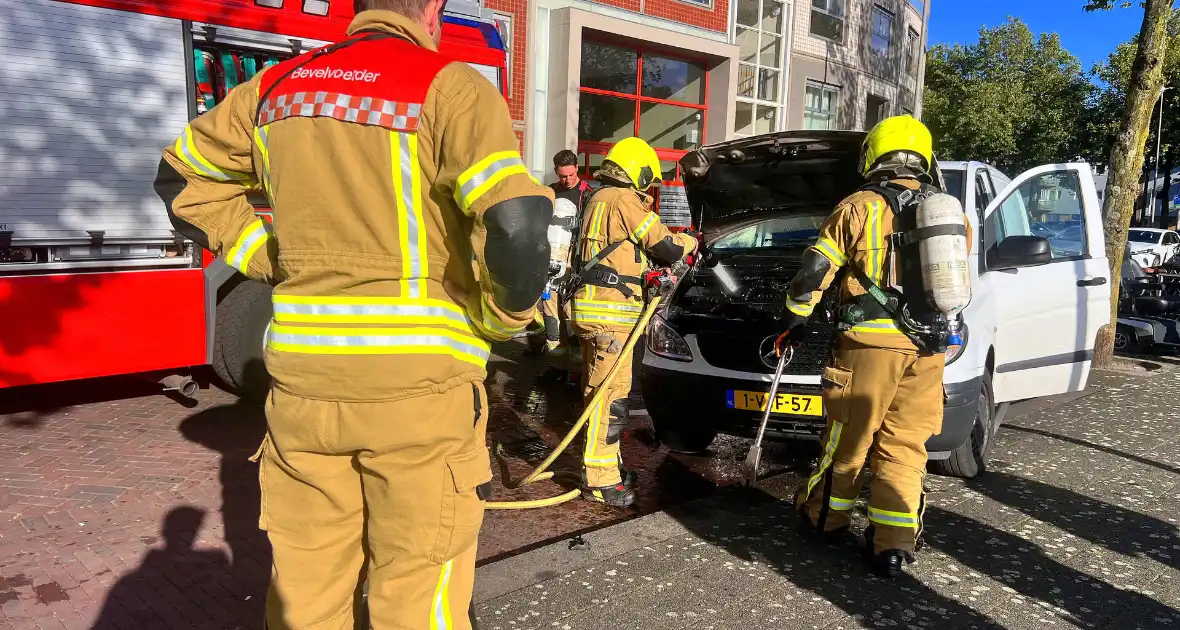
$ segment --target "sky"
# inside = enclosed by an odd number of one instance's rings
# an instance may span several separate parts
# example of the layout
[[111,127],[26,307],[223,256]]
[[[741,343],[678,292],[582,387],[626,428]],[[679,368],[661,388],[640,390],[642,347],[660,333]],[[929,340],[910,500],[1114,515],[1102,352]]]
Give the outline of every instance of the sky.
[[1083,9],[1085,0],[927,0],[931,2],[930,33],[930,44],[945,43],[971,44],[978,41],[978,31],[983,26],[993,27],[1002,24],[1010,15],[1021,18],[1034,33],[1056,32],[1060,35],[1063,46],[1079,59],[1084,70],[1089,71],[1094,63],[1104,60],[1116,46],[1138,33],[1144,12],[1137,1],[1132,8],[1087,13]]

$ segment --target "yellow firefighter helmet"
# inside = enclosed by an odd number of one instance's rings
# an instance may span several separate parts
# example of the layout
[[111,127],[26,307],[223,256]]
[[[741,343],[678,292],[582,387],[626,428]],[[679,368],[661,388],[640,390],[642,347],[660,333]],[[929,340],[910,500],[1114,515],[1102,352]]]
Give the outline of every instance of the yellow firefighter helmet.
[[904,151],[913,153],[922,157],[925,161],[924,168],[929,171],[933,159],[932,136],[924,124],[909,115],[901,115],[888,118],[880,122],[870,130],[863,143],[861,169],[862,175],[867,175],[880,159],[893,152]]
[[661,183],[661,168],[657,154],[648,143],[637,137],[630,137],[621,140],[613,146],[605,157],[606,161],[612,162],[624,171],[637,190],[644,191]]

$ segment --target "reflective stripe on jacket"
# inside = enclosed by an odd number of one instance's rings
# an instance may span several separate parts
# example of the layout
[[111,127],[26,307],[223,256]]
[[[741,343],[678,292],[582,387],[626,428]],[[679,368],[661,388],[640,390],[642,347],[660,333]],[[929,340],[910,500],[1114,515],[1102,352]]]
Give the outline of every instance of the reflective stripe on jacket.
[[[601,262],[621,276],[642,276],[647,268],[646,252],[668,238],[683,249],[683,254],[691,253],[696,245],[695,238],[686,234],[672,234],[651,210],[652,198],[629,188],[605,187],[595,193],[587,203],[579,236],[579,260],[588,261],[612,243],[623,242]],[[573,296],[572,314],[575,330],[583,336],[606,331],[628,331],[634,328],[643,309],[642,286],[627,285],[634,294],[630,299],[617,289],[584,284]]]
[[[532,179],[521,160],[506,103],[492,85],[467,64],[447,62],[419,26],[393,12],[369,11],[359,14],[349,28],[349,39],[322,54],[306,54],[269,68],[235,90],[213,110],[193,121],[163,159],[185,179],[185,186],[169,203],[175,221],[204,235],[215,254],[253,279],[274,284],[274,321],[267,335],[267,365],[278,387],[303,397],[339,400],[385,400],[444,390],[462,383],[483,380],[491,341],[510,338],[533,320],[533,309],[512,313],[497,305],[484,256],[484,213],[496,203],[536,194],[552,199],[552,193]],[[273,209],[273,224],[259,221],[244,195],[261,187]]]
[[[786,306],[791,312],[804,317],[811,316],[826,289],[839,277],[840,300],[846,302],[867,292],[855,273],[838,273],[847,265],[856,265],[878,286],[885,287],[889,281],[889,235],[898,230],[895,216],[887,200],[878,193],[870,191],[858,191],[843,200],[821,226],[819,236],[811,249],[828,259],[830,267],[819,288],[808,296],[787,296]],[[870,346],[915,351],[916,347],[892,319],[874,319],[857,324],[844,334],[859,343]],[[893,182],[917,190],[921,185],[914,179],[898,179]],[[969,246],[971,242],[971,229],[968,222],[967,235]]]

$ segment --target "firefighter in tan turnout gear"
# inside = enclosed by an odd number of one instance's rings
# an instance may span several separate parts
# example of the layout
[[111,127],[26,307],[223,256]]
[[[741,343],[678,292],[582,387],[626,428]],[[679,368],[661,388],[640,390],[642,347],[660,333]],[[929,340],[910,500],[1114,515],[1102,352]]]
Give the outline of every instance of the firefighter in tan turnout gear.
[[[491,83],[466,64],[449,62],[437,53],[444,0],[355,0],[357,14],[343,41],[267,69],[189,125],[163,158],[156,186],[177,229],[250,278],[273,285],[274,320],[268,332],[266,363],[275,382],[266,406],[268,433],[260,450],[261,517],[273,549],[273,568],[266,608],[267,628],[353,629],[362,582],[368,580],[368,615],[372,629],[468,629],[477,540],[491,473],[485,438],[488,406],[483,385],[490,341],[510,338],[532,320],[546,277],[552,192],[532,180],[520,158],[506,103]],[[271,201],[273,224],[257,218],[245,195],[259,186]]]
[[[863,485],[863,467],[868,456],[873,474],[865,540],[876,572],[893,578],[911,561],[922,526],[927,440],[942,429],[945,349],[959,343],[960,312],[971,299],[966,259],[971,231],[957,199],[937,192],[927,185],[933,157],[931,135],[921,123],[906,115],[879,122],[864,141],[861,168],[869,184],[841,202],[821,228],[817,243],[805,253],[802,269],[791,282],[784,314],[788,331],[805,323],[831,283],[839,278],[838,330],[834,359],[823,375],[823,394],[828,419],[819,462],[795,500],[805,527],[831,543],[844,537],[849,527],[851,511]],[[955,294],[949,307],[941,285],[938,305],[929,304],[925,282],[927,243],[942,247]]]
[[631,388],[631,357],[619,355],[644,308],[642,278],[649,259],[662,266],[675,263],[694,251],[698,243],[692,235],[671,233],[652,210],[653,199],[647,192],[660,183],[661,170],[656,152],[643,140],[632,137],[618,142],[608,153],[595,177],[604,186],[587,202],[579,235],[578,270],[572,308],[574,327],[581,340],[583,359],[583,388],[587,404],[616,362],[624,363],[598,408],[594,409],[588,423],[584,455],[584,498],[619,507],[629,507],[634,501],[634,474],[622,468],[619,440],[628,418],[628,398]]

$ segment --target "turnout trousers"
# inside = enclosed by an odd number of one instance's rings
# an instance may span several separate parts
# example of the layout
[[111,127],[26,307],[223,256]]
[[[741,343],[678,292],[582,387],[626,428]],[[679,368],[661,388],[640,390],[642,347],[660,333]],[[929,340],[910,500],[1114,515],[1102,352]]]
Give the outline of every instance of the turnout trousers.
[[585,404],[589,404],[594,394],[616,363],[620,363],[620,369],[600,403],[592,409],[587,428],[583,458],[585,480],[589,488],[601,488],[622,484],[620,440],[629,416],[628,398],[632,385],[632,355],[620,356],[630,332],[612,331],[581,337],[581,346],[583,361],[583,391]]
[[444,392],[384,402],[347,402],[305,399],[273,388],[266,409],[268,433],[257,455],[262,496],[259,527],[267,531],[273,551],[271,581],[266,603],[266,627],[270,630],[342,630],[355,628],[362,585],[368,579],[368,618],[372,630],[470,630],[469,616],[478,536],[485,508],[476,487],[491,480],[489,456],[485,441],[487,401],[482,383],[462,384]]
[[867,456],[872,472],[868,515],[873,528],[874,553],[895,549],[912,552],[921,530],[924,507],[923,482],[927,463],[926,440],[941,431],[944,398],[943,379],[945,356],[866,346],[844,338],[838,344],[832,365],[823,374],[823,396],[829,418],[821,442],[821,458],[796,500],[804,516],[821,531],[833,531],[850,526],[850,513],[864,483],[862,473]]

